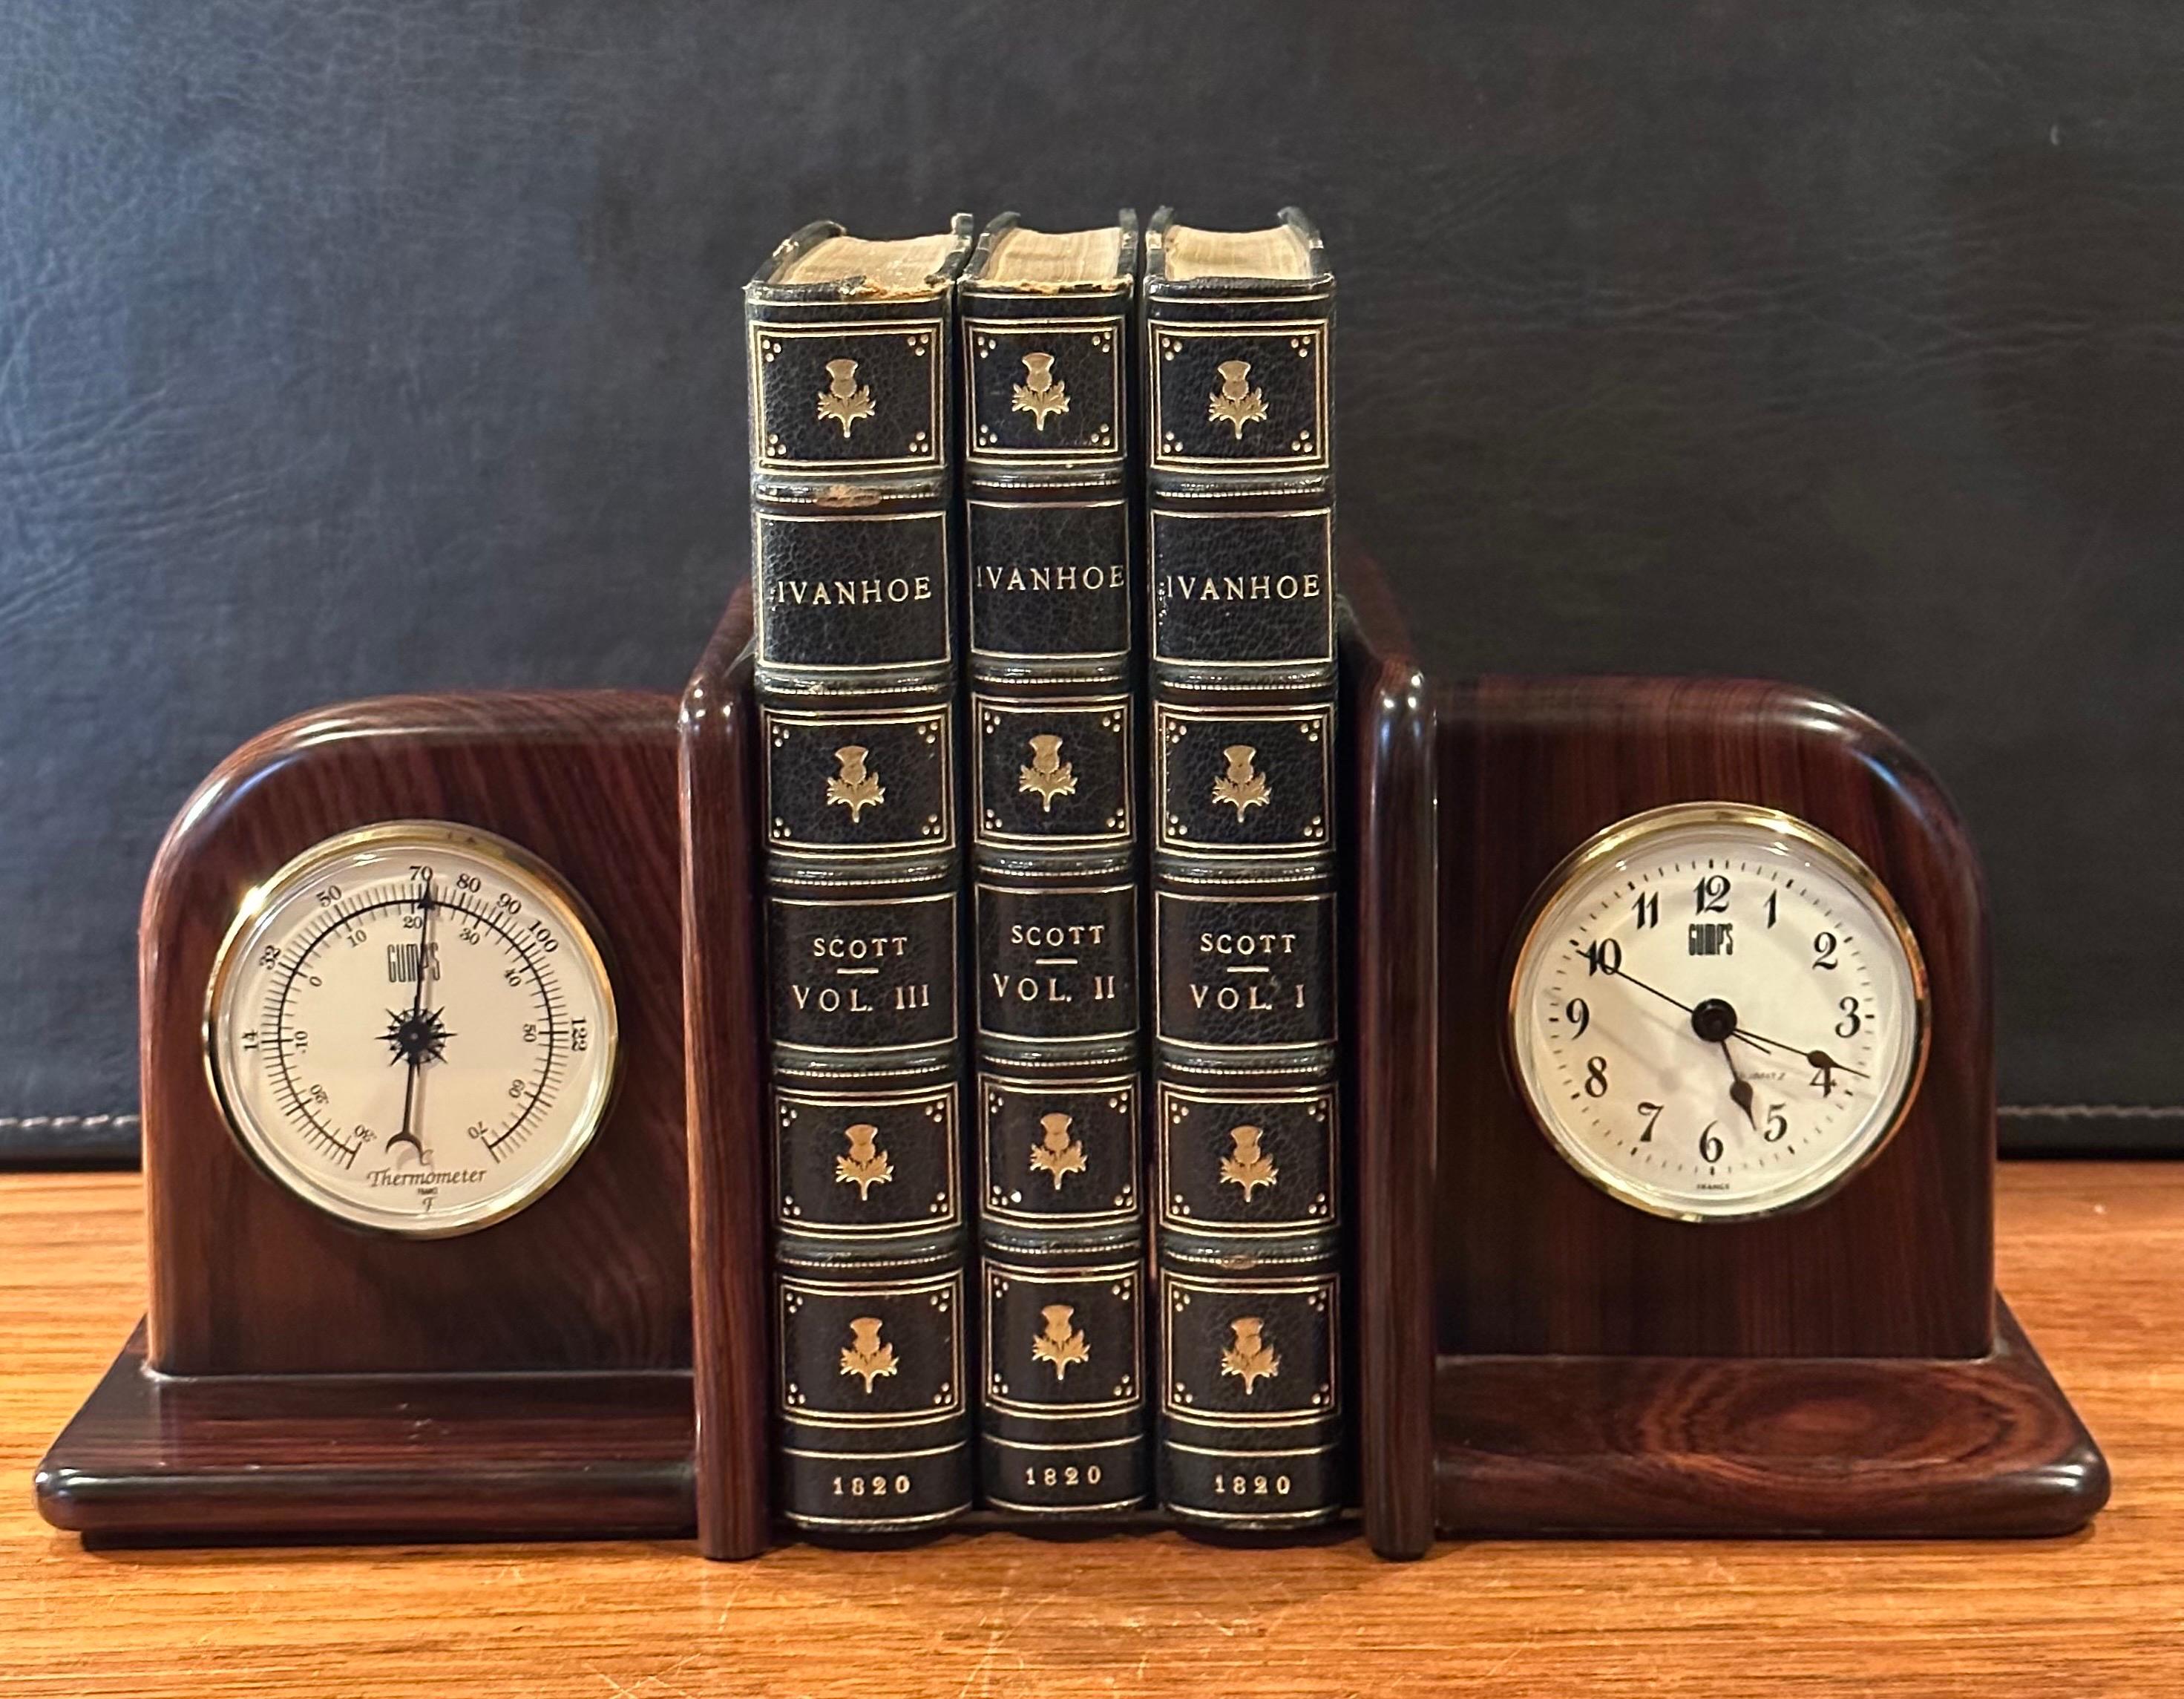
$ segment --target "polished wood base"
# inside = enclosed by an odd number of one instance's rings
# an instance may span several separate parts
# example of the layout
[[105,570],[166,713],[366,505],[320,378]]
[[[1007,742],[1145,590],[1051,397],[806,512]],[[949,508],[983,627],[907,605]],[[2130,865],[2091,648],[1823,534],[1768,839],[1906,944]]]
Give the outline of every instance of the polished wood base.
[[318,1699],[360,1694],[380,1699],[953,1699],[981,1695],[1412,1699],[2119,1699],[2184,1693],[2184,1163],[2003,1162],[1998,1251],[2003,1290],[2114,1464],[2115,1499],[2086,1530],[2070,1539],[1992,1541],[1445,1540],[1416,1563],[1375,1563],[1354,1529],[1253,1551],[1219,1550],[1172,1533],[1067,1541],[995,1531],[883,1554],[788,1544],[732,1569],[697,1561],[692,1540],[94,1551],[41,1521],[27,1485],[38,1457],[88,1393],[142,1305],[142,1184],[134,1173],[0,1174],[0,1692],[11,1699]]
[[1438,1364],[1435,1425],[1435,1519],[1442,1535],[1591,1535],[1927,1537],[2059,1535],[2081,1528],[2109,1499],[2109,1470],[2089,1434],[2006,1307],[1998,1306],[1997,1344],[1991,1356],[1975,1360],[1559,1356],[1443,1357]]
[[39,1508],[48,1522],[107,1545],[370,1537],[431,1538],[672,1537],[694,1529],[690,1377],[684,1372],[172,1378],[148,1371],[141,1325],[88,1400],[52,1446],[35,1475]]

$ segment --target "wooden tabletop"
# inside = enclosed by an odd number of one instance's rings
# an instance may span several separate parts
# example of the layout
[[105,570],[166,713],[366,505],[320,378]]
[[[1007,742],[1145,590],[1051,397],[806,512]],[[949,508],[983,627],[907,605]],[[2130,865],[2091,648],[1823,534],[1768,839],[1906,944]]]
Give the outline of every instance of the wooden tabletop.
[[993,1534],[877,1555],[788,1546],[751,1564],[709,1565],[683,1543],[89,1552],[36,1518],[29,1485],[36,1459],[103,1370],[142,1309],[141,1187],[134,1175],[0,1175],[0,1692],[81,1696],[242,1690],[258,1695],[671,1696],[1262,1692],[1301,1695],[1736,1693],[2060,1695],[2184,1693],[2184,1164],[2003,1165],[2000,1277],[2015,1311],[2108,1452],[2116,1481],[2112,1505],[2083,1536],[2024,1544],[1446,1543],[1418,1564],[1379,1563],[1356,1536],[1284,1550],[1219,1550],[1167,1535],[1062,1544]]

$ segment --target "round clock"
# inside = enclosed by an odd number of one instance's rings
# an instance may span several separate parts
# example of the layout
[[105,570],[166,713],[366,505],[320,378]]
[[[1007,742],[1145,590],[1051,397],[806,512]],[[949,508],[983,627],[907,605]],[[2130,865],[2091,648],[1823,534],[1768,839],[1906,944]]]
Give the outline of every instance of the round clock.
[[1927,1040],[1926,977],[1916,939],[1887,890],[1853,853],[1819,828],[1775,811],[1711,801],[1664,807],[1617,822],[1580,846],[1545,882],[1522,928],[1511,978],[1507,1039],[1513,1071],[1534,1119],[1579,1173],[1623,1202],[1655,1214],[1694,1222],[1745,1219],[1809,1206],[1843,1183],[1886,1143],[1917,1092]]
[[353,1224],[413,1235],[445,1235],[486,1227],[532,1203],[570,1169],[597,1130],[611,1092],[618,1037],[613,989],[590,917],[578,898],[551,870],[505,838],[440,822],[398,822],[343,833],[306,850],[248,895],[219,954],[209,988],[206,1034],[213,1084],[237,1139],[270,1177],[306,1202]]

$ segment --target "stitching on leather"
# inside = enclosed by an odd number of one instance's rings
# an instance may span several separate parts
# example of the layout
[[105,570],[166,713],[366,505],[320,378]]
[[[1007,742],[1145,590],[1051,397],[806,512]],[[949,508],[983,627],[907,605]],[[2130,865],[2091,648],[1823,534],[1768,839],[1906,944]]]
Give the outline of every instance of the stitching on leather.
[[0,1129],[27,1129],[75,1128],[89,1128],[137,1125],[142,1118],[136,1113],[117,1113],[83,1115],[53,1115],[17,1117],[0,1117]]
[[2100,1104],[2051,1104],[2000,1106],[1998,1115],[2017,1117],[2047,1117],[2060,1118],[2159,1119],[2184,1118],[2184,1106],[2150,1106]]

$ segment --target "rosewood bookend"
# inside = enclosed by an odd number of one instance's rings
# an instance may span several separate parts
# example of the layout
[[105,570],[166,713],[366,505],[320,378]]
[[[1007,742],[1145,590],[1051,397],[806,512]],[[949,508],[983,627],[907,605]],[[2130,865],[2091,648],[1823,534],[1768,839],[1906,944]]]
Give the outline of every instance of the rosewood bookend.
[[2109,1477],[2102,1456],[2006,1306],[1998,1306],[1994,1347],[1981,1358],[1706,1358],[1600,1356],[1443,1357],[1439,1364],[1435,1412],[1436,1512],[1443,1532],[1481,1535],[1810,1535],[1933,1538],[2062,1535],[2082,1526],[2106,1500]]
[[1417,1557],[1432,1544],[1432,1212],[1437,1000],[1432,700],[1386,582],[1370,560],[1353,554],[1341,562],[1346,610],[1341,647],[1347,751],[1342,872],[1347,1144],[1354,1153],[1356,1378],[1358,1496],[1373,1548],[1385,1557]]
[[398,1538],[426,1540],[680,1536],[691,1528],[690,1379],[686,1373],[229,1377],[167,1377],[147,1371],[144,1330],[140,1326],[46,1457],[35,1476],[39,1509],[48,1523],[105,1546]]
[[[690,1318],[673,703],[663,695],[590,692],[388,699],[326,710],[270,731],[226,760],[190,800],[163,845],[148,886],[141,929],[142,1083],[151,1276],[148,1322],[52,1448],[36,1479],[42,1512],[55,1524],[110,1541],[384,1535],[677,1535],[691,1526]],[[486,1232],[421,1239],[361,1231],[313,1209],[256,1167],[231,1134],[204,1066],[207,983],[226,927],[254,887],[312,844],[358,826],[403,818],[446,821],[502,835],[553,866],[595,914],[621,1007],[620,1085],[587,1156],[532,1206]]]
[[699,1544],[709,1558],[749,1558],[765,1550],[769,1538],[770,1382],[766,1301],[768,1163],[764,1146],[763,1005],[756,899],[757,720],[752,676],[750,591],[748,582],[737,592],[684,691],[679,722],[684,1010],[692,1261],[694,1384]]
[[[2107,1499],[2105,1461],[1992,1290],[1993,1021],[1984,896],[1975,856],[1933,777],[1883,727],[1830,699],[1779,685],[1727,681],[1490,678],[1444,687],[1419,716],[1387,714],[1390,725],[1430,724],[1438,842],[1431,902],[1385,900],[1416,855],[1415,816],[1366,810],[1359,840],[1358,999],[1426,1004],[1384,947],[1429,926],[1437,939],[1432,1112],[1361,1116],[1368,1535],[1384,1556],[1418,1556],[1431,1534],[2051,1535],[2081,1527]],[[1930,985],[1930,1041],[1924,1079],[1892,1139],[1846,1184],[1801,1211],[1741,1221],[1701,1223],[1639,1212],[1588,1182],[1548,1144],[1512,1082],[1504,1048],[1513,943],[1535,892],[1574,848],[1611,824],[1669,804],[1740,802],[1804,819],[1847,846],[1892,894],[1921,947]]]

